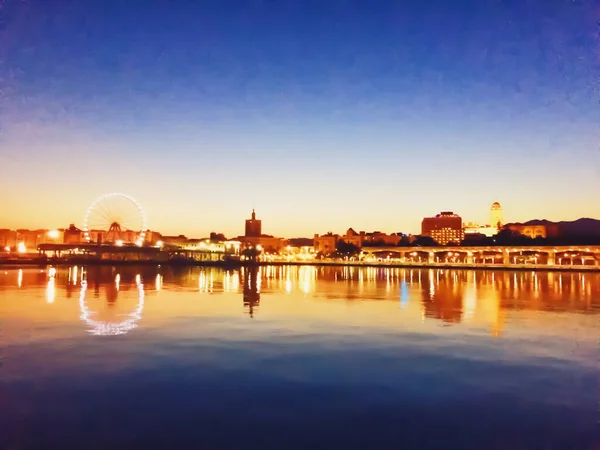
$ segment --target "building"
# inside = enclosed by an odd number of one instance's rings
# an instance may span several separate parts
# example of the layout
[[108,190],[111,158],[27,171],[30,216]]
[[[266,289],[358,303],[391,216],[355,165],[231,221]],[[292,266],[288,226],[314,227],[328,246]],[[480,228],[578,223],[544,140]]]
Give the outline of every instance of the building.
[[0,229],[0,251],[8,248],[9,250],[15,248],[17,244],[17,232],[14,230]]
[[229,240],[212,240],[208,238],[202,239],[189,239],[183,242],[180,246],[181,250],[221,253],[239,255],[241,243],[239,241]]
[[427,217],[422,220],[422,235],[430,237],[438,243],[442,245],[446,245],[450,243],[460,243],[464,238],[464,232],[462,224],[462,218],[458,215],[451,212],[442,212],[434,217]]
[[266,253],[279,253],[286,247],[287,243],[285,239],[276,237],[262,233],[262,221],[256,218],[255,209],[252,210],[251,219],[245,220],[245,235],[234,238],[235,241],[241,242],[243,248],[250,248],[254,247],[259,248]]
[[364,231],[356,232],[353,228],[349,228],[344,235],[335,234],[331,232],[321,236],[317,234],[314,235],[313,246],[314,250],[318,253],[321,253],[325,255],[332,253],[336,251],[338,241],[342,241],[353,245],[361,249],[366,234]]
[[251,215],[251,219],[247,219],[245,222],[245,235],[243,236],[250,237],[260,237],[262,234],[262,221],[257,219],[256,218],[256,214],[254,208]]
[[356,232],[353,228],[349,228],[344,235],[335,234],[331,232],[324,235],[314,234],[313,245],[316,252],[327,254],[334,252],[336,248],[336,243],[340,240],[347,243],[352,244],[359,248],[366,246],[397,246],[402,239],[402,235],[398,233],[387,234],[379,231],[369,232],[362,231]]
[[331,253],[336,251],[336,245],[340,237],[338,234],[333,234],[332,232],[328,232],[328,233],[324,235],[314,234],[313,247],[315,252],[327,255]]
[[63,242],[66,244],[77,244],[86,242],[85,239],[85,233],[81,229],[77,228],[74,224],[70,224],[68,228],[63,231]]
[[359,248],[361,248],[365,237],[365,231],[357,232],[352,228],[349,228],[344,235],[339,238],[347,243],[354,245]]
[[17,229],[17,245],[24,249],[28,252],[32,252],[36,251],[39,244],[48,243],[53,242],[53,239],[48,237],[49,231],[44,229],[31,230],[25,229]]
[[503,215],[502,207],[498,202],[494,202],[491,207],[490,220],[490,226],[497,230],[501,229],[504,220]]
[[248,248],[255,247],[259,248],[266,253],[279,253],[287,246],[287,241],[283,238],[276,237],[269,235],[262,234],[261,236],[255,237],[251,236],[247,237],[245,236],[241,236],[234,239],[238,240],[243,243],[244,248]]
[[464,225],[464,233],[465,237],[476,234],[485,237],[492,237],[498,233],[498,229],[495,227],[489,225],[481,226],[473,222],[469,222]]
[[172,250],[176,249],[188,252],[205,253],[215,253],[236,256],[240,255],[241,242],[235,240],[204,238],[200,239],[188,238],[184,235],[177,236],[162,236],[161,247]]
[[378,246],[376,245],[389,246],[397,246],[402,239],[402,234],[398,233],[394,233],[388,234],[378,231],[366,233],[363,236],[362,244],[365,245]]
[[162,236],[162,243],[163,247],[167,248],[169,247],[180,248],[184,246],[189,240],[185,235],[172,236],[164,235],[166,236]]
[[503,227],[521,235],[526,236],[533,239],[538,238],[553,238],[559,236],[559,230],[557,225],[553,224],[535,224],[537,225],[519,224],[508,224]]
[[502,227],[503,223],[503,214],[501,205],[497,202],[495,202],[491,205],[490,212],[490,219],[489,224],[483,226],[473,222],[464,223],[464,233],[471,241],[476,237],[472,235],[478,235],[482,237],[490,237],[495,236]]
[[310,260],[314,258],[315,254],[315,248],[311,245],[300,246],[296,245],[287,245],[285,251],[285,256],[292,260],[300,261],[303,260]]

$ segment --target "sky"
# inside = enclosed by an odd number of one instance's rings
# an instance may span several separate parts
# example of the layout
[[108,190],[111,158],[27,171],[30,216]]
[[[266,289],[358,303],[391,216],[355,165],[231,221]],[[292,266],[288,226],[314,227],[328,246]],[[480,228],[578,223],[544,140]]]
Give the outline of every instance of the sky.
[[244,222],[254,207],[266,233],[286,237],[355,230],[419,233],[421,218],[448,210],[485,225],[492,202],[501,202],[506,222],[534,219],[571,220],[581,217],[600,217],[599,42],[600,5],[592,0],[407,0],[403,1],[313,0],[0,0],[0,228],[51,228],[82,224],[87,207],[105,193],[122,192],[134,197],[144,209],[150,230],[199,238],[214,230],[232,237],[243,233]]

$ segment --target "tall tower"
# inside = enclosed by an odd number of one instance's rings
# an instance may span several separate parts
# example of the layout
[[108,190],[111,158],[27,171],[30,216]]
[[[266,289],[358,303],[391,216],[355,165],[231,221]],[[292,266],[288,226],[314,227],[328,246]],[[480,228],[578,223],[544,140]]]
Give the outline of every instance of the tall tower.
[[245,222],[245,237],[260,237],[262,234],[262,225],[261,220],[256,220],[256,215],[254,209],[252,211],[251,219],[247,219]]
[[495,228],[500,229],[503,224],[503,214],[501,205],[497,202],[494,202],[491,207],[490,224],[490,226]]

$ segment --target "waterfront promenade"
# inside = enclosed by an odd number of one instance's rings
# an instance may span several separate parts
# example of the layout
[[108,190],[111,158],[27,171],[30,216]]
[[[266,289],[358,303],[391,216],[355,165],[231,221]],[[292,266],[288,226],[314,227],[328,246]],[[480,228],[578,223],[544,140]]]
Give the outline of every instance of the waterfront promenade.
[[317,258],[313,255],[301,255],[287,254],[277,255],[261,254],[256,261],[243,261],[226,253],[199,251],[195,252],[175,250],[168,251],[155,248],[133,248],[103,246],[81,250],[72,245],[46,245],[40,247],[35,254],[10,255],[0,258],[0,266],[33,264],[37,265],[86,264],[143,264],[217,266],[234,267],[245,265],[292,265],[394,267],[473,269],[494,270],[541,270],[564,271],[600,271],[600,246],[545,246],[441,247],[364,247],[358,256],[339,258]]

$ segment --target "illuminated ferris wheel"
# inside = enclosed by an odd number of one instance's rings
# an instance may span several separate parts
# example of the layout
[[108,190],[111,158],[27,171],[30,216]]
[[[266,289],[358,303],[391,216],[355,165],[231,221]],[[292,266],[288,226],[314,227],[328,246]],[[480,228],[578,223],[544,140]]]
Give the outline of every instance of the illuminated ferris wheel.
[[120,245],[127,243],[134,243],[141,246],[144,241],[147,229],[146,216],[141,206],[133,197],[120,193],[111,193],[98,198],[88,209],[85,214],[83,228],[85,239],[89,242],[93,241],[109,243]]

